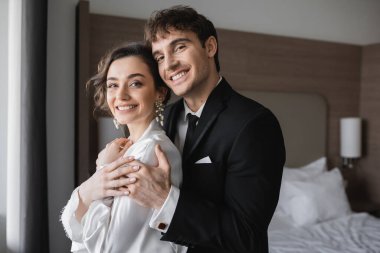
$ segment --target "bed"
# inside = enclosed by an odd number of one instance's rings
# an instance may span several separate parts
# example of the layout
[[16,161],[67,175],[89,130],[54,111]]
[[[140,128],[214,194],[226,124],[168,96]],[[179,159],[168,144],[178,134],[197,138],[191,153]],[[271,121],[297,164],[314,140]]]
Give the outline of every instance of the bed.
[[325,100],[319,95],[303,93],[280,93],[248,91],[244,90],[239,93],[260,102],[272,110],[279,120],[283,130],[287,154],[287,161],[284,169],[281,190],[278,205],[268,230],[270,253],[337,253],[350,252],[361,253],[380,252],[380,219],[365,213],[356,213],[351,210],[345,189],[346,183],[342,176],[340,168],[328,168],[325,148],[326,144],[326,118],[327,108]]
[[352,212],[345,192],[345,183],[338,167],[327,171],[326,158],[323,157],[315,161],[300,168],[284,168],[284,172],[279,202],[273,218],[269,228],[269,244],[271,253],[283,253],[288,252],[297,253],[326,253],[351,252],[355,253],[362,252],[380,252],[380,219],[374,217],[367,213],[358,213]]

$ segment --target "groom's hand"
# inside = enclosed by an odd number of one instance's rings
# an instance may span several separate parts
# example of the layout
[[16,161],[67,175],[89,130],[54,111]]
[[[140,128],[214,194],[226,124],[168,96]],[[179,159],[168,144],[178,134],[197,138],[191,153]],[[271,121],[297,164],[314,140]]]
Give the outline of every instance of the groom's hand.
[[130,177],[136,178],[135,183],[130,184],[126,187],[128,187],[128,193],[129,197],[133,199],[142,206],[151,208],[160,209],[164,203],[169,193],[171,187],[170,174],[171,169],[169,163],[165,154],[161,149],[159,145],[156,145],[155,150],[156,155],[158,160],[158,166],[154,167],[149,166],[137,161],[134,161],[128,164],[131,165],[139,165],[140,169],[136,172],[131,173],[127,176]]

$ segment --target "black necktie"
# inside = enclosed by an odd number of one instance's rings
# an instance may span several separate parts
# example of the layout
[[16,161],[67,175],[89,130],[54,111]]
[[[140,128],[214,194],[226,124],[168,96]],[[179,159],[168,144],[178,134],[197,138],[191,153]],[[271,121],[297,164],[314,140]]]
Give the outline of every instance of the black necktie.
[[188,127],[185,140],[183,151],[183,154],[186,154],[191,146],[193,136],[195,131],[196,125],[197,122],[199,118],[196,116],[190,113],[187,114],[188,123]]

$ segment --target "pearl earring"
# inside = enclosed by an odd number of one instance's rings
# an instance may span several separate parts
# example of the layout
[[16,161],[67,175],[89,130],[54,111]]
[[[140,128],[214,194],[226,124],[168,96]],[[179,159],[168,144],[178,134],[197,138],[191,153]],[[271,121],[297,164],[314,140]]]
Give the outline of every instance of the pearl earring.
[[164,106],[162,101],[161,100],[157,100],[155,103],[156,120],[156,121],[160,123],[161,126],[163,126],[163,122],[164,116],[163,117]]
[[114,124],[116,129],[119,129],[120,127],[120,123],[116,120],[118,119],[114,118],[113,121]]

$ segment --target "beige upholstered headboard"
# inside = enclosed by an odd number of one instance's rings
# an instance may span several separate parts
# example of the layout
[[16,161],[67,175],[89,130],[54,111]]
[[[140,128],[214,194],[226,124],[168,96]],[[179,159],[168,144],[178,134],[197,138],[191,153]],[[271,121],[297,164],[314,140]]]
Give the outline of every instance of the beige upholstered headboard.
[[291,167],[295,167],[304,165],[323,156],[326,156],[327,106],[325,99],[321,96],[316,94],[301,93],[262,92],[247,90],[240,90],[239,93],[256,101],[262,104],[271,110],[275,114],[279,121],[283,132],[286,149],[286,166]]

